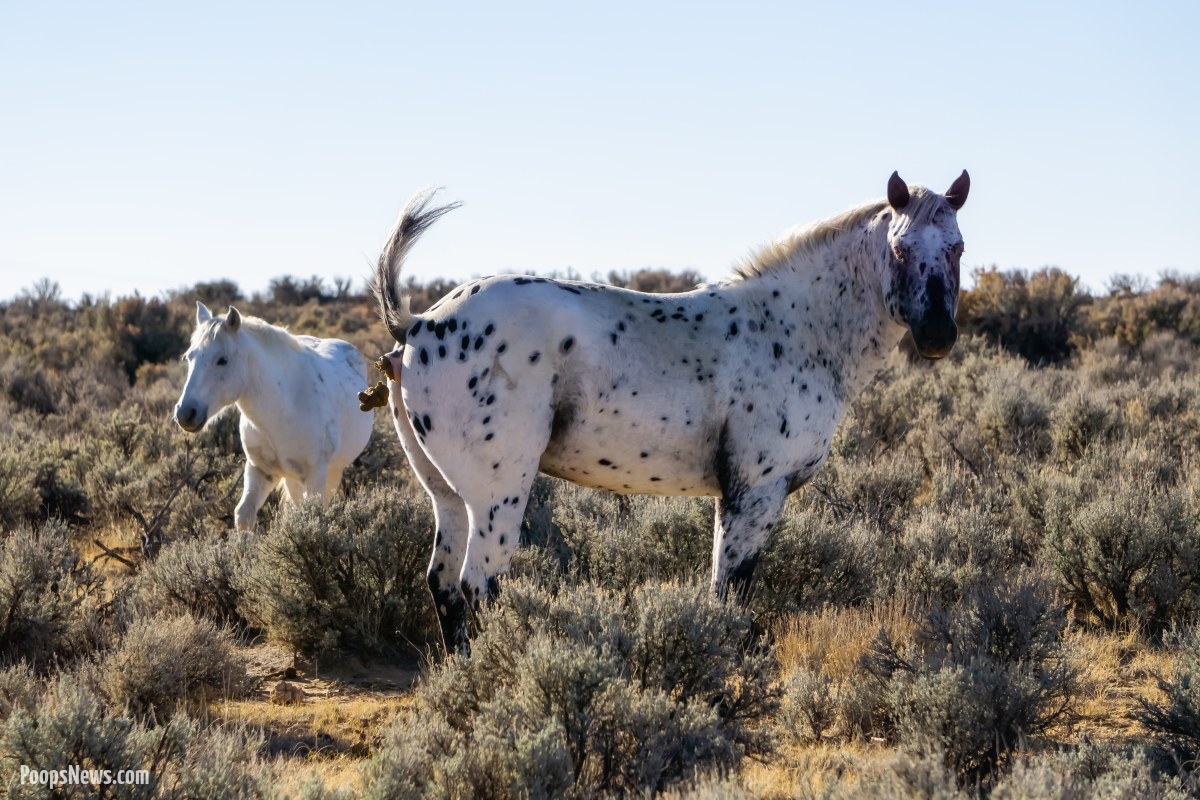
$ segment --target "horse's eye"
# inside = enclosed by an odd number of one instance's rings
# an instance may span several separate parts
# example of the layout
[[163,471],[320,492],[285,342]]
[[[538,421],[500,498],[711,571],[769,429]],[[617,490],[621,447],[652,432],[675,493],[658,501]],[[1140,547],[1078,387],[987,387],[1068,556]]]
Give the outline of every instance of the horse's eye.
[[225,366],[227,363],[227,357],[221,357],[217,359],[216,364],[218,366]]

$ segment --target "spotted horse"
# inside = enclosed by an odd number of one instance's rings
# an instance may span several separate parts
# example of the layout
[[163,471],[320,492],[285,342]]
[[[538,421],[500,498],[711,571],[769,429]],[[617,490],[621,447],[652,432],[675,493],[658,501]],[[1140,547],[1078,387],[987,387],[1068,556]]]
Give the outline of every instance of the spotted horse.
[[885,198],[790,232],[736,268],[731,279],[682,294],[650,294],[583,282],[507,275],[465,283],[420,315],[411,312],[400,281],[401,264],[422,232],[457,204],[431,206],[433,192],[420,192],[405,207],[378,261],[372,290],[396,348],[379,362],[389,378],[385,390],[361,400],[386,394],[403,448],[435,507],[436,535],[428,577],[447,650],[468,651],[467,612],[495,593],[513,554],[532,481],[538,472],[613,492],[716,497],[711,583],[715,591],[746,593],[756,562],[788,495],[807,482],[826,459],[835,428],[849,403],[876,374],[907,329],[923,357],[940,360],[954,347],[962,238],[955,217],[967,199],[970,178],[965,170],[943,195],[890,176]]

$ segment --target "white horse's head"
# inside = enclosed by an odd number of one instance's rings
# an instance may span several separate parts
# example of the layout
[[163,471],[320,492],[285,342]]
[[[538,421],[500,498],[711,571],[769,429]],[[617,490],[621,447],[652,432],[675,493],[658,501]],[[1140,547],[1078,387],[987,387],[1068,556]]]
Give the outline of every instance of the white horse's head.
[[960,261],[964,245],[955,214],[965,204],[971,183],[965,169],[943,196],[921,187],[910,188],[894,171],[888,183],[887,200],[892,212],[888,230],[889,264],[885,272],[883,288],[887,308],[893,320],[909,329],[920,355],[936,360],[947,355],[957,340],[958,330],[955,321],[960,279]]
[[240,342],[241,314],[232,306],[224,317],[214,317],[203,303],[197,302],[197,327],[188,350],[183,357],[188,363],[188,375],[183,391],[174,411],[174,419],[185,431],[194,432],[200,430],[217,411],[237,401],[245,389],[248,377],[244,359],[240,357]]

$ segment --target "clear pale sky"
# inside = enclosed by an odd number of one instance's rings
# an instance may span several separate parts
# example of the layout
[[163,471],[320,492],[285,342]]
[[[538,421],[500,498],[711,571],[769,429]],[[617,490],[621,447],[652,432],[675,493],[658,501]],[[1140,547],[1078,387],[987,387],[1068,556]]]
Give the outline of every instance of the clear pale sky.
[[410,257],[409,271],[422,278],[573,269],[584,276],[642,268],[694,269],[711,279],[791,225],[824,217],[883,194],[890,171],[943,192],[963,167],[972,174],[971,196],[959,219],[967,242],[963,266],[1062,267],[1098,291],[1114,273],[1198,272],[1193,205],[1200,174],[1200,3],[650,3],[506,3],[0,2],[0,298],[10,298],[44,276],[60,282],[65,295],[157,293],[226,277],[252,293],[279,275],[363,278],[407,197],[430,183],[466,205],[439,222]]

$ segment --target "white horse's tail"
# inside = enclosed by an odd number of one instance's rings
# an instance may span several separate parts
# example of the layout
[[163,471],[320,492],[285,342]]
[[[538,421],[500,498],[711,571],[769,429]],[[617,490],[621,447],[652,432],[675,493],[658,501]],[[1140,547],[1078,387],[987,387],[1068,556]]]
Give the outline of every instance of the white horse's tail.
[[390,334],[400,344],[404,344],[409,326],[415,316],[410,309],[410,298],[403,295],[400,279],[400,271],[404,260],[414,243],[429,226],[444,214],[460,206],[460,202],[429,208],[429,204],[438,190],[431,188],[425,188],[412,197],[403,210],[379,258],[371,288],[377,302],[380,315]]

